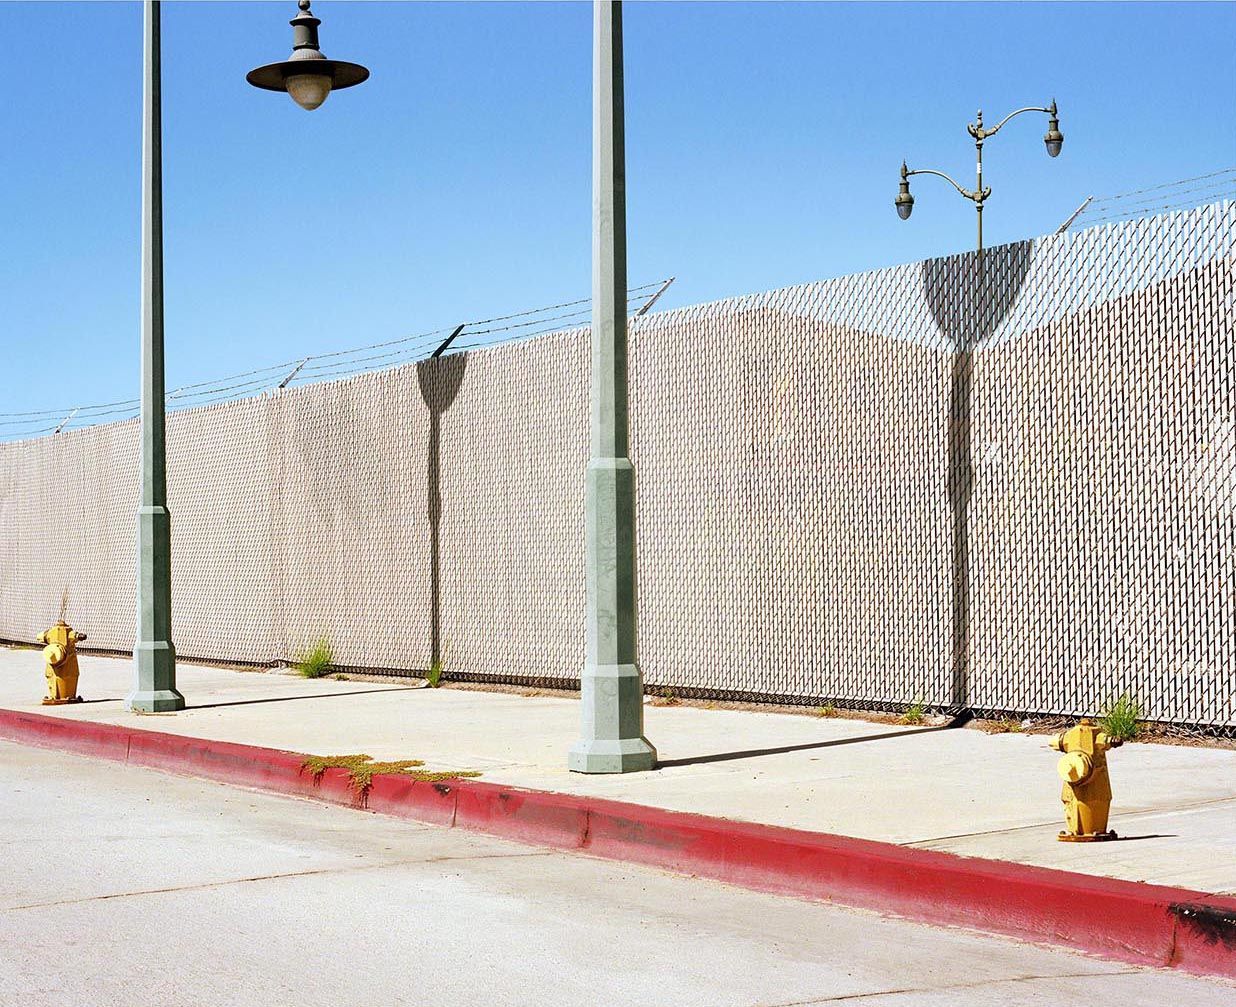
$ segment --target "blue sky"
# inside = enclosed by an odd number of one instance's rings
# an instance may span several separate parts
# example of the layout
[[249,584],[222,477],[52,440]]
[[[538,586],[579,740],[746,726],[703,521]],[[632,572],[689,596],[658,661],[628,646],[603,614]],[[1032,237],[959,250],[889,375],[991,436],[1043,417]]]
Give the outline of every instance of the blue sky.
[[[1083,200],[1236,164],[1236,4],[794,4],[628,3],[625,8],[630,282],[677,275],[665,307],[824,278],[969,248],[974,211],[939,179],[915,179],[915,216],[902,224],[891,207],[902,157],[973,185],[973,145],[964,128],[981,106],[990,123],[1018,106],[1058,99],[1066,144],[1060,159],[1045,156],[1041,115],[1017,118],[985,148],[986,181],[995,190],[984,218],[989,245],[1052,231]],[[166,356],[169,387],[513,310],[586,296],[590,285],[591,4],[315,3],[326,55],[366,63],[373,78],[310,113],[243,80],[250,67],[287,57],[296,3],[164,3]],[[0,201],[8,264],[0,274],[5,359],[0,413],[130,398],[138,387],[141,11],[138,3],[0,3],[7,68]]]

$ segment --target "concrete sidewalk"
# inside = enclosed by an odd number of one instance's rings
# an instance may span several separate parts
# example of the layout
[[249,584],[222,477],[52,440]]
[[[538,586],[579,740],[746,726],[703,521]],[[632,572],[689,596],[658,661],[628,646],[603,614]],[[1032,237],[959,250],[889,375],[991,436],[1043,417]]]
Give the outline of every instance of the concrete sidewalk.
[[565,770],[565,752],[577,733],[578,704],[569,698],[305,679],[286,674],[234,671],[180,664],[178,681],[190,707],[179,714],[136,716],[121,708],[132,674],[129,660],[83,655],[80,691],[90,702],[67,707],[42,707],[42,657],[36,650],[0,649],[0,708],[320,755],[366,752],[378,759],[421,758],[429,768],[480,771],[492,783],[631,802],[642,805],[1217,893],[1236,893],[1236,751],[1130,743],[1109,756],[1115,799],[1112,824],[1123,840],[1105,844],[1059,844],[1054,838],[1062,823],[1054,754],[1041,736],[916,728],[773,713],[648,706],[647,733],[663,763],[656,772],[624,776],[581,776]]

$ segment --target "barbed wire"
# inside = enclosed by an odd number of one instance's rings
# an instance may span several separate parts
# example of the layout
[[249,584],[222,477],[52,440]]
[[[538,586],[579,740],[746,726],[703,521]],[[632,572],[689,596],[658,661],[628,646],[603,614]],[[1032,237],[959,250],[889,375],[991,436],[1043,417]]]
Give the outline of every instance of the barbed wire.
[[[178,387],[164,397],[168,411],[198,407],[250,397],[259,393],[397,367],[429,357],[453,333],[466,337],[463,341],[452,341],[447,352],[489,347],[586,325],[591,311],[591,297],[465,322],[462,327],[450,326],[346,349],[325,352]],[[0,412],[0,441],[19,439],[130,419],[140,414],[140,398],[111,402],[16,412]],[[646,310],[675,279],[671,277],[628,288],[627,306],[642,305]]]
[[1206,203],[1215,202],[1236,198],[1236,184],[1230,189],[1216,193],[1212,199],[1183,199],[1178,201],[1133,207],[1118,213],[1097,214],[1086,219],[1086,224],[1090,226],[1121,221],[1150,214],[1195,208]]
[[1110,195],[1089,197],[1061,227],[1062,231],[1079,222],[1084,226],[1094,226],[1161,212],[1185,209],[1236,197],[1236,167],[1229,167],[1200,175]]
[[1101,202],[1115,200],[1141,195],[1145,193],[1174,187],[1183,184],[1214,178],[1218,176],[1236,173],[1236,167],[1222,169],[1202,175],[1181,179],[1142,188],[1123,193],[1100,197],[1096,197],[1095,202]]

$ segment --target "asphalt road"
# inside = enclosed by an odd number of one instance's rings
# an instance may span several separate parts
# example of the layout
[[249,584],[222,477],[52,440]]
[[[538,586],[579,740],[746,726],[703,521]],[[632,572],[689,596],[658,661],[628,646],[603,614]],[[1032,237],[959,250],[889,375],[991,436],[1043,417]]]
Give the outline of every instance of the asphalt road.
[[627,1007],[783,1007],[854,1002],[869,1006],[1095,1002],[1210,1007],[1236,994],[1230,985],[808,902],[747,892],[726,885],[389,819],[363,812],[264,794],[0,742],[0,1003],[6,1007],[134,1007],[180,1005],[211,1007],[509,1007]]

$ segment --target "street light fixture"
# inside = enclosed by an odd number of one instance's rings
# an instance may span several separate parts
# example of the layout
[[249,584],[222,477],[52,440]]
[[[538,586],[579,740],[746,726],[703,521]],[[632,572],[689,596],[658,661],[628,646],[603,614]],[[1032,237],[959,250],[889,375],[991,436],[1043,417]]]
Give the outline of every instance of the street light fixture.
[[969,706],[970,631],[969,530],[969,510],[974,478],[970,423],[973,351],[990,329],[984,330],[984,316],[990,325],[992,300],[984,272],[982,214],[992,189],[983,186],[982,157],[983,143],[1015,116],[1032,110],[1049,115],[1048,131],[1044,137],[1047,153],[1053,158],[1059,155],[1064,138],[1059,128],[1055,99],[1046,107],[1028,107],[1015,110],[990,129],[984,127],[982,111],[977,112],[977,121],[966,128],[975,141],[977,182],[975,190],[966,189],[943,172],[930,169],[910,170],[904,161],[901,166],[899,191],[893,203],[902,221],[910,218],[914,202],[909,185],[909,176],[928,173],[944,178],[964,197],[974,202],[977,213],[977,249],[972,282],[965,283],[961,292],[968,294],[969,322],[955,327],[948,412],[948,493],[952,518],[952,705],[965,717],[973,716]]
[[1044,140],[1048,154],[1053,158],[1058,156],[1061,151],[1064,138],[1060,130],[1056,113],[1054,99],[1051,105],[1051,114],[1048,131],[1045,135]]
[[978,110],[976,123],[968,124],[967,131],[975,139],[976,151],[977,185],[975,190],[966,189],[945,173],[929,169],[908,169],[904,160],[901,169],[901,179],[898,194],[894,201],[899,217],[903,220],[908,220],[913,210],[914,199],[909,190],[909,177],[918,174],[932,174],[944,178],[964,197],[975,203],[977,214],[977,247],[980,254],[983,248],[982,217],[984,205],[992,190],[983,186],[982,169],[982,149],[985,140],[996,133],[1014,116],[1031,111],[1042,112],[1049,115],[1048,130],[1044,137],[1047,154],[1053,158],[1058,156],[1062,148],[1064,137],[1060,130],[1056,104],[1054,98],[1048,107],[1026,107],[1014,111],[990,129],[984,128],[982,111]]
[[909,173],[906,165],[903,160],[899,192],[895,200],[896,209],[901,219],[906,220],[910,218],[914,202],[914,198],[910,192],[908,178]]
[[369,70],[359,64],[327,59],[319,49],[317,28],[321,21],[312,14],[310,0],[299,0],[299,14],[289,22],[293,29],[293,51],[288,60],[259,67],[249,72],[246,79],[253,86],[269,90],[287,92],[299,106],[307,110],[317,109],[326,99],[332,90],[338,90],[360,84],[369,77]]

